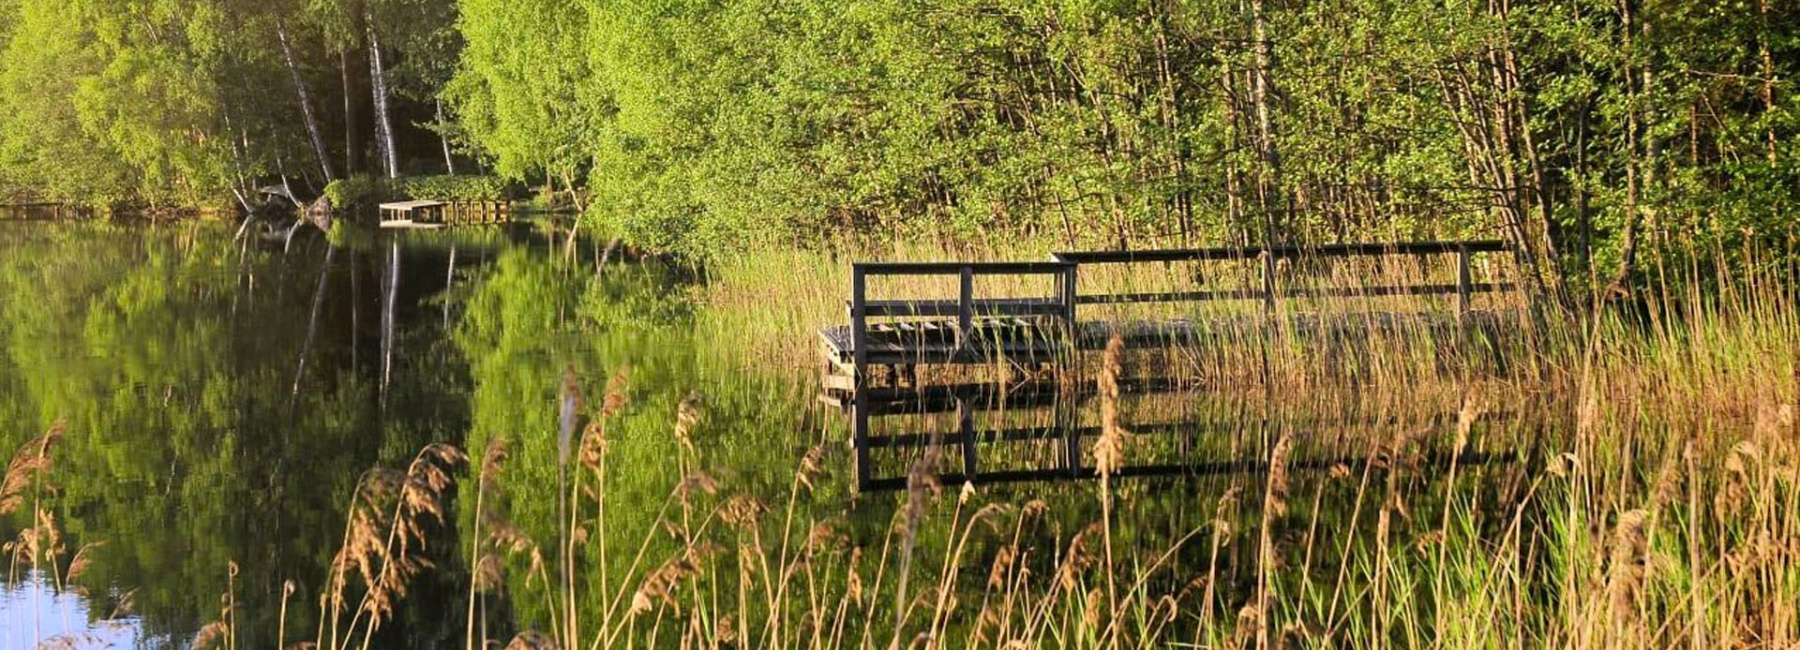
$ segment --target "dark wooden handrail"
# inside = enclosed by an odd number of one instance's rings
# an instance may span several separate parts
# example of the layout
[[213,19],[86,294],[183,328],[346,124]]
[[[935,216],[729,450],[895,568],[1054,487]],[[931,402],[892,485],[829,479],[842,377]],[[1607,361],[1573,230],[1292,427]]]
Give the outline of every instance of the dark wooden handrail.
[[1342,243],[1311,246],[1291,245],[1172,249],[1060,252],[1051,255],[1053,261],[1084,264],[1154,262],[1243,260],[1261,257],[1267,251],[1278,260],[1305,257],[1341,257],[1395,255],[1423,255],[1456,253],[1465,248],[1471,253],[1500,252],[1511,250],[1504,240],[1472,240],[1467,242],[1449,241],[1433,241]]
[[[1141,293],[1077,294],[1072,298],[1076,305],[1149,303],[1154,302],[1192,302],[1261,299],[1270,310],[1279,298],[1371,297],[1401,295],[1457,295],[1459,312],[1467,312],[1474,293],[1513,291],[1517,286],[1503,282],[1473,282],[1470,262],[1473,254],[1509,251],[1509,245],[1504,240],[1474,240],[1465,242],[1449,241],[1428,241],[1325,244],[1316,246],[1291,246],[1071,252],[1052,253],[1053,261],[1077,264],[1117,264],[1192,261],[1261,261],[1262,275],[1261,288]],[[1452,284],[1390,285],[1359,287],[1327,287],[1278,289],[1275,280],[1275,260],[1308,257],[1350,257],[1396,255],[1420,256],[1454,254],[1457,258],[1457,282]]]
[[[1060,314],[1068,307],[1062,301],[1050,298],[1000,298],[996,299],[972,299],[968,305],[976,316],[1047,316]],[[883,300],[865,302],[861,309],[865,315],[873,317],[926,316],[954,316],[960,313],[963,304],[958,300]],[[852,303],[848,308],[855,310],[856,306]]]
[[1067,272],[1071,264],[1067,262],[1050,261],[1046,262],[857,262],[852,265],[854,271],[873,276],[960,275],[965,269],[974,275],[1006,275],[1029,274],[1049,275]]
[[[975,318],[995,316],[1050,317],[1072,350],[1079,350],[1077,306],[1163,302],[1191,302],[1233,300],[1262,300],[1271,314],[1279,298],[1367,297],[1401,295],[1456,295],[1458,314],[1468,313],[1474,293],[1517,290],[1513,283],[1473,281],[1471,263],[1473,254],[1504,252],[1511,248],[1502,240],[1330,244],[1315,246],[1292,246],[1073,252],[1054,253],[1048,262],[861,262],[852,264],[851,296],[848,302],[855,421],[853,435],[858,487],[878,486],[871,475],[870,448],[881,442],[871,438],[868,425],[871,409],[868,381],[870,318],[954,317],[954,352],[947,359],[975,358]],[[1261,287],[1146,293],[1081,294],[1076,290],[1082,265],[1175,262],[1186,261],[1257,261],[1262,270]],[[1281,288],[1276,283],[1276,260],[1309,257],[1391,256],[1457,255],[1457,271],[1455,283]],[[956,299],[869,300],[869,278],[886,276],[955,276],[959,283]],[[1022,298],[975,298],[975,276],[1051,276],[1056,284],[1050,296]],[[957,398],[958,430],[955,438],[964,448],[964,476],[977,476],[974,432],[968,403],[962,397]],[[1064,439],[1066,459],[1079,459],[1082,431],[1070,430]],[[1063,473],[1087,471],[1076,463]]]

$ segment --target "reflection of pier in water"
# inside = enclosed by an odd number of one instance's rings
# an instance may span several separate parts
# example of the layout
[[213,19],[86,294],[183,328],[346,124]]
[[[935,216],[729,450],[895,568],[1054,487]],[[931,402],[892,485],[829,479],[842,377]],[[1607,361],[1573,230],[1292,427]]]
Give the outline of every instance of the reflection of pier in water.
[[[1098,420],[1098,395],[1091,383],[1084,386],[1058,385],[1050,381],[1014,384],[976,383],[869,391],[866,416],[870,421],[899,422],[898,432],[879,432],[867,423],[866,461],[858,465],[858,488],[869,491],[904,489],[910,467],[926,455],[939,454],[936,479],[947,484],[986,484],[1097,478],[1097,469],[1087,460],[1103,432]],[[1121,380],[1122,407],[1139,415],[1125,427],[1136,444],[1129,462],[1112,475],[1120,477],[1195,476],[1262,473],[1268,468],[1266,451],[1244,435],[1277,430],[1300,434],[1334,429],[1421,434],[1453,431],[1459,424],[1456,412],[1422,416],[1365,416],[1344,418],[1259,420],[1245,409],[1211,414],[1200,408],[1209,398],[1190,383],[1161,378],[1128,378]],[[1412,457],[1411,463],[1421,466],[1478,465],[1513,462],[1518,456],[1514,449],[1427,451]],[[1290,458],[1285,467],[1297,471],[1343,468],[1360,472],[1366,465],[1392,462],[1378,443],[1367,453]],[[827,397],[825,401],[854,415],[855,403]],[[1509,422],[1511,413],[1489,413],[1480,422]],[[1240,446],[1259,450],[1245,458]]]

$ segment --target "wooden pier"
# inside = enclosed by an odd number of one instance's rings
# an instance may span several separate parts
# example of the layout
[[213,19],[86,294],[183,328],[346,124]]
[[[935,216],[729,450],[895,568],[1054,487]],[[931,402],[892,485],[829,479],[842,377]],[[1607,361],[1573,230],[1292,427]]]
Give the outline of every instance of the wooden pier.
[[[1510,253],[1505,241],[1483,240],[1293,246],[1057,253],[1044,262],[959,263],[877,262],[853,264],[846,323],[819,330],[824,361],[823,400],[850,415],[857,487],[866,491],[904,487],[904,476],[875,476],[870,456],[875,449],[953,442],[963,450],[963,472],[944,479],[985,481],[1092,475],[1081,463],[1082,440],[1094,434],[1065,417],[1055,431],[975,431],[972,414],[993,406],[995,394],[1004,394],[1006,404],[1026,407],[1060,400],[1069,409],[1093,393],[1092,382],[1081,384],[1082,353],[1103,349],[1115,335],[1130,349],[1194,348],[1294,336],[1318,340],[1356,340],[1386,331],[1458,334],[1497,330],[1506,321],[1503,312],[1475,308],[1477,295],[1518,290],[1512,282],[1475,278],[1475,256]],[[1357,286],[1288,286],[1280,280],[1284,267],[1291,276],[1307,264],[1350,258],[1425,261],[1454,255],[1454,280]],[[1107,267],[1205,262],[1250,267],[1236,287],[1197,279],[1176,291],[1082,291],[1082,273],[1103,274]],[[1042,470],[1008,470],[1003,475],[981,471],[976,442],[1032,439],[1059,436],[1065,449],[1060,467]],[[1288,307],[1289,302],[1374,299],[1397,296],[1436,297],[1454,300],[1454,308],[1405,311],[1365,311],[1348,318]],[[1037,379],[930,385],[920,379],[920,367],[984,365],[1014,370]],[[874,435],[870,421],[883,415],[958,412],[956,431]],[[1245,302],[1224,314],[1127,319],[1083,317],[1085,310]],[[871,282],[898,276],[957,285],[954,297],[897,299],[871,295]],[[976,289],[979,280],[1019,286],[1044,285],[1035,295],[984,297]],[[1128,387],[1126,392],[1182,390],[1176,379],[1152,377]],[[1135,468],[1125,474],[1166,473],[1176,470]]]
[[380,227],[388,229],[436,229],[456,226],[504,224],[512,219],[513,207],[511,201],[483,201],[461,202],[430,200],[410,200],[407,201],[383,203],[378,206],[380,215]]

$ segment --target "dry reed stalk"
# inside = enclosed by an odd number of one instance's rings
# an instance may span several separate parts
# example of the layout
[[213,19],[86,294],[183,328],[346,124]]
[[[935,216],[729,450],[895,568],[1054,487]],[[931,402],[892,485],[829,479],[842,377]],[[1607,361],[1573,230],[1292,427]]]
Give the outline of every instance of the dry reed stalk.
[[924,518],[928,499],[934,500],[941,494],[942,486],[936,471],[942,452],[935,439],[920,459],[913,464],[907,475],[907,503],[903,511],[902,546],[897,587],[896,610],[894,620],[894,634],[889,644],[890,649],[899,647],[905,621],[910,608],[907,600],[908,584],[918,532]]
[[[472,650],[476,647],[476,606],[478,593],[494,589],[502,582],[502,563],[497,555],[491,552],[483,552],[484,543],[495,539],[498,526],[490,529],[484,539],[482,527],[484,520],[499,518],[488,510],[486,498],[489,486],[497,482],[504,462],[509,455],[510,444],[507,436],[495,435],[489,441],[483,452],[478,470],[473,519],[471,531],[470,569],[472,573],[467,597],[465,649]],[[480,641],[485,646],[485,638]]]
[[[468,460],[458,448],[435,442],[421,449],[404,472],[381,468],[370,470],[358,484],[347,523],[344,543],[332,562],[332,573],[321,599],[331,620],[330,648],[346,647],[366,614],[362,645],[366,647],[373,635],[407,593],[408,581],[433,567],[430,561],[420,554],[428,542],[426,525],[443,525],[447,492],[453,481],[450,472]],[[338,637],[338,620],[352,573],[361,577],[365,591],[342,637]]]
[[1650,511],[1657,514],[1665,507],[1674,502],[1682,490],[1683,477],[1682,473],[1683,459],[1692,455],[1694,443],[1692,437],[1683,441],[1680,448],[1666,450],[1652,485]]
[[1213,612],[1217,578],[1217,569],[1219,553],[1233,533],[1233,526],[1231,520],[1236,514],[1237,507],[1243,491],[1242,486],[1233,485],[1222,495],[1217,504],[1211,524],[1213,531],[1211,538],[1208,568],[1205,578],[1205,591],[1203,596],[1199,618],[1203,626],[1211,623]]
[[685,553],[667,561],[647,575],[633,594],[629,613],[633,616],[639,616],[652,610],[659,602],[669,608],[679,610],[679,605],[671,596],[683,578],[700,574],[700,567],[691,558],[692,553]]
[[1102,415],[1102,432],[1093,452],[1096,472],[1100,475],[1104,491],[1109,477],[1119,471],[1123,463],[1123,449],[1126,432],[1122,422],[1121,407],[1121,381],[1124,347],[1123,338],[1115,334],[1107,343],[1104,353],[1099,381]]
[[[999,533],[999,527],[993,520],[1003,514],[1010,514],[1014,508],[1011,504],[999,503],[989,503],[980,508],[964,523],[961,536],[954,540],[936,589],[937,594],[932,621],[927,633],[934,639],[938,639],[949,624],[949,617],[955,605],[954,590],[957,578],[960,574],[961,562],[978,524],[985,524],[991,532]],[[959,511],[973,493],[972,483],[964,483],[965,489],[958,505]]]
[[[618,367],[608,379],[598,417],[592,419],[584,431],[577,450],[577,462],[591,474],[595,485],[591,494],[595,507],[594,522],[598,529],[598,579],[603,588],[608,584],[606,492],[606,458],[608,450],[607,427],[610,421],[624,412],[630,403],[629,382],[631,368],[627,365]],[[596,640],[609,637],[612,623],[610,607],[602,615],[601,630]],[[581,493],[581,478],[577,476],[575,492]],[[578,642],[571,631],[570,644]],[[577,518],[571,512],[571,524]],[[579,510],[578,506],[571,510]]]
[[286,627],[288,606],[292,595],[298,588],[292,580],[285,580],[283,585],[277,620],[277,642],[275,646],[278,650],[286,648]]
[[84,544],[78,548],[69,565],[63,577],[64,589],[78,595],[86,596],[88,593],[85,587],[76,584],[86,573],[91,566],[93,550],[106,545],[104,540]]
[[[1106,564],[1107,592],[1107,612],[1119,612],[1114,566],[1115,567],[1111,530],[1113,499],[1110,478],[1123,467],[1126,433],[1121,412],[1121,377],[1123,373],[1124,342],[1120,335],[1115,334],[1109,339],[1104,351],[1099,382],[1102,413],[1102,430],[1093,452],[1096,471],[1100,477],[1104,551]],[[1106,638],[1101,641],[1110,647],[1116,646],[1116,638]]]
[[43,499],[47,493],[53,493],[58,489],[49,477],[54,465],[51,450],[64,435],[65,425],[60,419],[46,432],[25,442],[9,463],[4,478],[0,480],[0,517],[10,514],[26,503],[28,495],[32,511],[32,524],[21,530],[15,539],[0,545],[0,552],[10,556],[9,579],[17,580],[19,567],[27,565],[35,570],[45,563],[49,564],[52,586],[59,590],[66,588],[66,582],[57,570],[56,559],[66,552],[54,513],[44,506]]
[[1290,484],[1288,463],[1293,443],[1290,435],[1283,432],[1278,437],[1270,453],[1259,535],[1259,556],[1257,572],[1258,583],[1254,600],[1256,629],[1256,642],[1259,647],[1266,644],[1266,628],[1270,612],[1270,603],[1273,579],[1272,573],[1278,569],[1280,563],[1273,530],[1278,521],[1286,516]]
[[236,650],[236,607],[235,592],[236,580],[239,570],[238,566],[234,561],[228,563],[228,590],[219,596],[220,608],[218,617],[202,626],[191,641],[190,646],[193,650]]
[[62,421],[57,421],[48,431],[25,442],[9,462],[4,477],[0,482],[0,517],[16,511],[25,501],[29,491],[35,499],[36,492],[55,487],[46,480],[54,465],[50,451],[64,435],[66,427]]
[[1233,632],[1226,647],[1240,650],[1246,648],[1260,645],[1265,623],[1261,608],[1253,601],[1244,605],[1238,612]]

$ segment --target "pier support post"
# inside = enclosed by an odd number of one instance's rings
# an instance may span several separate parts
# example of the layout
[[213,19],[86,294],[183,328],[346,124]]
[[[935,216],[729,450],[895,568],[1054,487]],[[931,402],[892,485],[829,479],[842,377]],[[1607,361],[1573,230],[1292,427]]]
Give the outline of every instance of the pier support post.
[[963,457],[963,473],[965,482],[974,482],[978,472],[976,439],[973,421],[973,410],[966,395],[958,394],[956,398],[956,410]]
[[853,265],[852,276],[851,322],[854,365],[852,376],[852,388],[855,402],[852,411],[853,430],[852,440],[855,456],[855,471],[858,491],[866,491],[870,484],[873,469],[870,465],[869,412],[867,353],[866,277],[865,269],[858,265]]
[[973,333],[973,267],[965,266],[960,269],[959,278],[959,301],[957,319],[956,344],[957,350],[955,354],[959,357],[968,354],[971,350],[971,340]]

